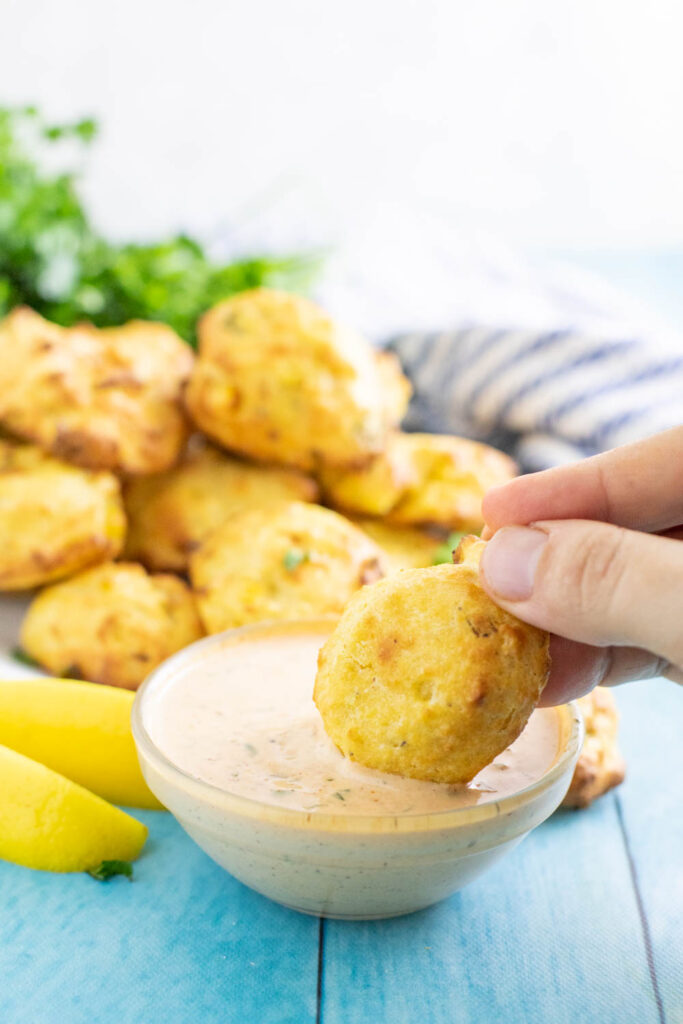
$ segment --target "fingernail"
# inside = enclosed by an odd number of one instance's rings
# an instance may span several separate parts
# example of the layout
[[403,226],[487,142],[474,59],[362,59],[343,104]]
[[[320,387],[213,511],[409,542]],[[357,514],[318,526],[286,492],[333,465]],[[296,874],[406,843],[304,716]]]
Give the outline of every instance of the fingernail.
[[536,570],[543,549],[549,537],[540,530],[518,526],[508,526],[497,531],[484,550],[481,561],[481,571],[488,586],[493,593],[508,601],[519,601],[528,599],[532,595]]

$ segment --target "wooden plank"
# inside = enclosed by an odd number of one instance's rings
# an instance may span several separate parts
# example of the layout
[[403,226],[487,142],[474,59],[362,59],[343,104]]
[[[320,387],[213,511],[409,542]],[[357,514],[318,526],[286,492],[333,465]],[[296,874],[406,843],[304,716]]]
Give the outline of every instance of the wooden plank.
[[322,983],[322,1024],[357,1024],[390,1020],[394,1024],[574,1024],[656,1024],[659,1018],[648,968],[642,930],[613,796],[609,796],[586,812],[560,812],[534,833],[487,876],[439,906],[407,918],[363,924],[328,922],[325,926],[325,956]]
[[168,813],[136,812],[151,828],[147,851],[136,867],[133,885],[121,879],[101,884],[84,875],[53,875],[0,863],[0,1020],[5,1024],[227,1024],[311,1024],[316,1019],[316,991],[318,960],[318,921],[281,908],[246,889],[210,861],[184,834]]
[[621,742],[628,766],[628,782],[619,792],[624,830],[633,861],[636,883],[640,891],[662,1008],[662,1020],[675,1024],[683,1023],[683,800],[682,794],[683,766],[683,689],[665,679],[622,686],[616,693],[621,713]]

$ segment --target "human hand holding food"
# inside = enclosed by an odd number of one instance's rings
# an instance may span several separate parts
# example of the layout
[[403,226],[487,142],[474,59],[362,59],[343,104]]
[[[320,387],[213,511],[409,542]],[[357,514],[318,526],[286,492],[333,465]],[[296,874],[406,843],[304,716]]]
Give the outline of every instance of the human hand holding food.
[[680,627],[683,589],[683,426],[576,464],[519,478],[488,493],[482,506],[491,538],[481,561],[481,583],[497,603],[529,623],[557,634],[551,638],[552,671],[541,704],[558,704],[603,685],[662,675],[683,683],[683,632]]

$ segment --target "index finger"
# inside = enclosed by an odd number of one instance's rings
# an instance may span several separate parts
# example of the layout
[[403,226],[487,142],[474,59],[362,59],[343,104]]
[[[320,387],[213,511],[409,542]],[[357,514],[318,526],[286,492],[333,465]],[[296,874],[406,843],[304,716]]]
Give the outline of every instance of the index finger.
[[526,524],[543,519],[591,519],[648,532],[657,532],[679,526],[683,521],[683,426],[672,429],[645,440],[621,447],[578,463],[520,477],[488,492],[483,501],[484,518],[491,532],[510,524]]

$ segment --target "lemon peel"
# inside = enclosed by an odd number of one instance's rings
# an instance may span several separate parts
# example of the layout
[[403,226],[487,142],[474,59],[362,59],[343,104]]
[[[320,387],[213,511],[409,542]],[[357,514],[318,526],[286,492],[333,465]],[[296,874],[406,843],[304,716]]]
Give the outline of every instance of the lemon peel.
[[99,797],[48,768],[6,747],[0,746],[0,858],[31,868],[56,872],[78,872],[95,868],[106,860],[132,861],[139,856],[147,836],[147,829],[142,823]]
[[154,809],[162,807],[148,788],[141,773],[130,727],[130,718],[134,693],[119,688],[84,682],[45,678],[24,680],[0,681],[0,743],[43,764],[112,803]]

